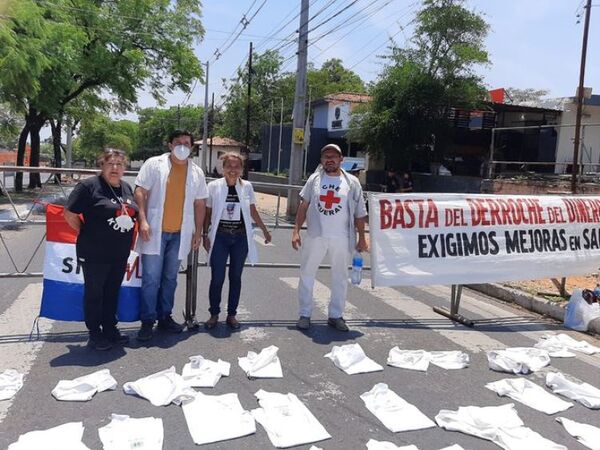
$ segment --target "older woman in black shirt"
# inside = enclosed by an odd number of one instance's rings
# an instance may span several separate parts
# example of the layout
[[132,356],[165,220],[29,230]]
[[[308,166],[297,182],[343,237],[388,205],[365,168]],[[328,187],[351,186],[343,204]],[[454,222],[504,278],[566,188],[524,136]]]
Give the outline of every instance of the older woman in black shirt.
[[70,226],[79,233],[76,246],[78,259],[83,269],[84,281],[84,316],[86,325],[89,331],[89,346],[98,350],[109,350],[113,344],[125,344],[128,340],[128,336],[121,334],[117,327],[117,311],[119,290],[124,276],[134,234],[134,225],[138,211],[130,185],[122,180],[127,160],[123,151],[112,149],[106,149],[99,158],[101,174],[86,179],[75,186],[68,199],[64,215]]

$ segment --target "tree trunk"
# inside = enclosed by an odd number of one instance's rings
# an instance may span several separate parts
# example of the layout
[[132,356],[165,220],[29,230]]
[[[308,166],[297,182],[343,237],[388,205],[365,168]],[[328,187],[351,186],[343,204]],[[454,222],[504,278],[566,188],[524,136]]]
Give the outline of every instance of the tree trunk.
[[[18,144],[17,153],[17,157],[16,166],[24,166],[24,161],[26,146],[27,139],[30,130],[30,126],[27,117],[26,122],[20,134]],[[20,193],[23,189],[23,172],[17,172],[15,178],[15,191]]]
[[[54,160],[54,167],[58,168],[62,168],[62,156],[61,137],[62,125],[62,121],[60,118],[55,120],[50,120],[51,127],[53,140]],[[55,179],[55,183],[60,183],[61,174],[56,174]]]
[[[30,167],[39,167],[40,157],[40,137],[39,133],[41,126],[38,122],[30,129],[31,145]],[[41,173],[30,173],[28,189],[42,188],[41,179]]]

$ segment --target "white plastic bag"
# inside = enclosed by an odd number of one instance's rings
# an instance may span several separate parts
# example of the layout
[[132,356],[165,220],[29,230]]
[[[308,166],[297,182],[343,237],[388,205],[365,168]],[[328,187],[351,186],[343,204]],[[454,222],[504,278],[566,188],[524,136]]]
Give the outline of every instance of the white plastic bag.
[[600,304],[596,303],[589,305],[583,298],[582,293],[582,289],[575,289],[573,292],[566,309],[564,320],[565,327],[580,331],[587,331],[589,323],[592,319],[600,318]]

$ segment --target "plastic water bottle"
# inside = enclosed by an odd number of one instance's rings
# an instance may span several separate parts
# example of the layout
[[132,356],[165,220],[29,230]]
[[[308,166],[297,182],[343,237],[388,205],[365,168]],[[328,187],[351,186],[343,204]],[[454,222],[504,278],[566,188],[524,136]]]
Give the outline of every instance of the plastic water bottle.
[[359,252],[355,252],[352,259],[351,280],[352,284],[359,285],[362,279],[362,274],[363,260],[362,256]]

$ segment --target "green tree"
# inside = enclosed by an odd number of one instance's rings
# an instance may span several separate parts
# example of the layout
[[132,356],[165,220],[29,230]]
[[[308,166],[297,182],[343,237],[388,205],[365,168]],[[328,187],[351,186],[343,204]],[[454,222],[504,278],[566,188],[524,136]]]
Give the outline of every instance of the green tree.
[[21,115],[16,114],[11,110],[7,104],[0,104],[0,148],[15,149],[18,142],[18,134],[23,125],[23,120]]
[[143,109],[138,112],[139,125],[139,145],[132,155],[132,159],[143,159],[160,154],[166,150],[166,141],[169,134],[175,129],[185,129],[191,132],[196,140],[200,139],[202,135],[201,129],[204,111],[204,107],[192,106],[186,106],[182,107],[171,107],[167,109],[161,108],[147,108]]
[[481,79],[474,71],[475,67],[490,62],[483,43],[489,27],[480,15],[465,8],[465,0],[424,0],[422,9],[417,13],[415,32],[409,48],[399,48],[392,43],[392,51],[384,70],[371,90],[373,101],[354,116],[351,126],[351,138],[364,142],[371,153],[386,156],[389,160],[410,159],[413,152],[433,148],[435,159],[441,160],[453,133],[452,123],[448,119],[452,108],[474,108],[485,99],[485,89]]
[[[91,95],[108,94],[114,98],[120,110],[131,110],[137,101],[138,90],[148,89],[157,100],[162,101],[164,92],[177,88],[188,91],[192,81],[201,77],[202,72],[192,47],[193,42],[203,36],[203,29],[199,20],[200,8],[198,2],[190,0],[125,0],[115,1],[81,0],[75,3],[65,0],[21,0],[9,4],[7,26],[0,27],[0,99],[8,102],[25,117],[25,124],[20,135],[19,152],[21,163],[27,137],[31,135],[32,157],[31,165],[39,163],[39,130],[48,120],[64,117],[70,104],[84,93]],[[30,187],[39,185],[39,179],[31,177]],[[22,185],[22,178],[18,176],[15,183],[18,190]]]
[[128,120],[113,120],[102,115],[98,115],[84,119],[81,124],[79,134],[74,143],[74,148],[73,155],[75,159],[84,159],[88,165],[93,165],[100,150],[107,147],[120,149],[126,152],[129,157],[139,149],[139,123]]

